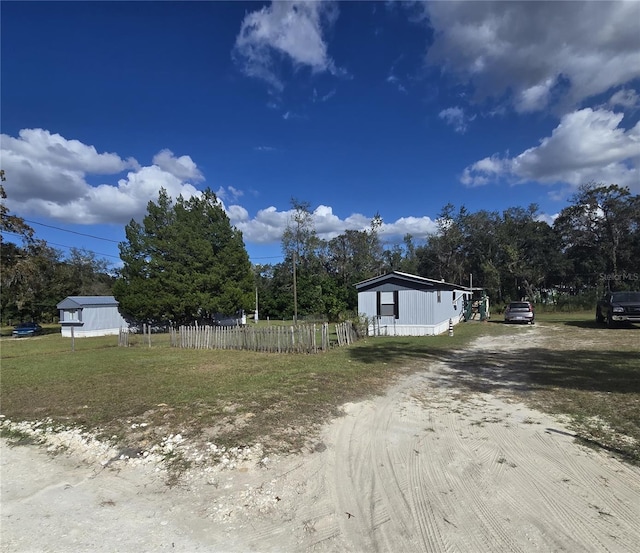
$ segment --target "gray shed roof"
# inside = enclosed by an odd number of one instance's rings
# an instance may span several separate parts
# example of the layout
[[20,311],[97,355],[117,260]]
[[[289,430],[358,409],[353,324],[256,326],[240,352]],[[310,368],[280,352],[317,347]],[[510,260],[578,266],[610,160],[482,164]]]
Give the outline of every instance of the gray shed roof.
[[55,306],[59,309],[78,309],[91,306],[117,306],[118,302],[114,296],[69,296]]

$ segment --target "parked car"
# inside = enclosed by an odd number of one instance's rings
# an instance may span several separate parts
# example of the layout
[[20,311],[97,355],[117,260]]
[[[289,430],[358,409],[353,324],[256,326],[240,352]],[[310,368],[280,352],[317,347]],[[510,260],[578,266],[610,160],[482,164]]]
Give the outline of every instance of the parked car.
[[506,323],[519,322],[530,324],[534,324],[535,316],[533,306],[530,302],[524,301],[518,301],[514,302],[510,302],[504,312],[504,319]]
[[36,323],[32,322],[24,322],[15,326],[11,334],[15,337],[27,337],[36,335],[42,333],[42,327]]
[[596,310],[596,321],[599,323],[606,323],[609,328],[613,327],[617,323],[623,322],[640,323],[640,291],[620,291],[616,292],[607,292],[601,300],[597,303]]

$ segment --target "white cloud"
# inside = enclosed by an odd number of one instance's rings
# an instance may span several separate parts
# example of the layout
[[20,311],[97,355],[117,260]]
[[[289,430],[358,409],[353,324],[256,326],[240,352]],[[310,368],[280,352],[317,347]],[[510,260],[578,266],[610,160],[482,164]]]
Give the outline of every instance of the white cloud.
[[626,109],[632,110],[640,107],[640,97],[634,89],[621,89],[613,94],[607,104],[612,107],[620,106]]
[[425,216],[423,217],[403,217],[392,223],[383,223],[380,232],[381,236],[391,239],[396,240],[403,237],[407,234],[411,234],[415,239],[423,239],[437,230],[437,223],[429,217]]
[[640,122],[628,130],[620,127],[624,115],[601,109],[586,108],[565,115],[549,137],[542,139],[539,145],[528,149],[514,157],[494,155],[478,161],[464,170],[461,181],[468,186],[479,186],[504,178],[517,183],[532,181],[552,184],[563,183],[573,188],[591,181],[613,183],[628,187],[635,193],[640,192]]
[[551,214],[550,214],[543,213],[536,216],[535,219],[538,222],[542,222],[546,223],[550,226],[553,226],[555,221],[559,215],[559,213]]
[[338,75],[342,72],[328,55],[326,42],[323,35],[325,30],[331,28],[337,18],[338,9],[336,3],[329,1],[305,1],[283,2],[278,1],[257,11],[247,14],[244,19],[233,50],[233,57],[246,75],[264,80],[273,88],[280,91],[284,88],[278,69],[278,62],[284,57],[291,61],[295,67],[308,67],[315,73],[327,72]]
[[86,145],[77,140],[68,140],[61,136],[42,129],[21,129],[18,139],[4,134],[0,135],[0,149],[2,153],[2,165],[10,179],[4,187],[10,194],[10,202],[19,202],[35,198],[51,201],[59,200],[65,201],[76,197],[84,191],[86,186],[83,175],[90,173],[98,175],[115,174],[139,166],[134,159],[125,160],[113,153],[98,153],[94,146]]
[[242,231],[245,242],[249,242],[257,244],[266,244],[279,242],[290,218],[290,211],[278,211],[275,207],[271,206],[265,209],[259,210],[254,219],[250,219],[247,211],[239,206],[231,206],[234,208],[228,212],[232,224]]
[[232,186],[225,187],[220,187],[216,192],[216,196],[221,200],[232,202],[234,202],[244,195],[244,192]]
[[63,169],[101,174],[113,174],[118,173],[128,168],[137,166],[137,162],[132,158],[124,160],[114,153],[98,153],[94,146],[88,146],[77,140],[68,140],[58,134],[52,134],[46,130],[39,128],[35,129],[22,129],[19,133],[19,138],[14,138],[3,134],[1,138],[1,148],[25,159],[36,158],[43,164],[53,164]]
[[536,84],[518,92],[515,102],[515,107],[517,111],[522,113],[539,111],[544,109],[548,105],[551,95],[552,88],[555,83],[554,79],[549,78],[542,83]]
[[423,5],[434,33],[434,42],[427,53],[427,62],[439,67],[462,82],[472,84],[479,100],[489,97],[500,99],[509,94],[516,110],[526,112],[541,110],[558,100],[569,106],[577,106],[581,101],[640,77],[640,50],[638,40],[638,23],[640,19],[640,1],[597,2],[496,2],[428,2]]
[[313,218],[316,230],[320,236],[326,239],[332,239],[345,231],[345,223],[338,218],[333,212],[331,207],[322,205],[320,205],[313,211]]
[[473,121],[476,116],[467,117],[464,108],[462,108],[457,106],[444,109],[439,114],[439,118],[444,120],[449,125],[453,127],[456,132],[463,134],[467,131],[469,122]]
[[[243,232],[243,237],[246,242],[258,244],[279,243],[283,233],[294,214],[294,210],[279,211],[273,206],[260,210],[254,219],[251,219],[247,210],[239,206],[231,206],[228,211],[231,223]],[[368,217],[362,214],[356,213],[342,219],[333,213],[332,206],[319,205],[312,213],[312,218],[317,234],[321,239],[330,240],[348,230],[366,231],[370,229],[372,217]],[[405,217],[391,223],[383,223],[378,232],[381,237],[390,240],[401,240],[406,234],[410,234],[417,239],[423,239],[429,234],[436,230],[436,223],[428,217]]]
[[[68,140],[61,136],[42,129],[22,129],[17,138],[2,134],[0,140],[3,168],[8,176],[4,186],[7,193],[7,208],[16,213],[48,217],[61,221],[83,224],[111,223],[126,224],[133,218],[140,219],[146,212],[148,201],[157,199],[160,188],[165,188],[172,199],[181,196],[187,198],[200,193],[193,185],[184,180],[188,177],[201,181],[202,175],[189,156],[175,158],[170,151],[164,150],[155,156],[153,165],[142,167],[134,159],[124,160],[115,153],[98,153],[95,147],[86,145],[77,140]],[[87,182],[87,177],[91,176],[123,173],[128,168],[126,176],[118,179],[117,184],[103,184],[93,186]]]
[[169,149],[164,149],[153,157],[153,164],[159,167],[163,170],[173,175],[179,179],[184,180],[203,181],[203,176],[193,161],[190,156],[186,155],[176,158],[173,153]]

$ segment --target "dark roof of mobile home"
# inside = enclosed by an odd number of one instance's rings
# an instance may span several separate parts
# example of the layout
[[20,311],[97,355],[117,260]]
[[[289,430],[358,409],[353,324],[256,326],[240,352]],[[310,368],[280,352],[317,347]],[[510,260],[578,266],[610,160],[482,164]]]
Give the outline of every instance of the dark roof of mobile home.
[[446,281],[432,279],[398,271],[393,272],[371,278],[355,284],[357,291],[365,291],[383,284],[391,284],[407,288],[422,290],[449,290],[453,289],[469,291],[469,287],[445,282]]

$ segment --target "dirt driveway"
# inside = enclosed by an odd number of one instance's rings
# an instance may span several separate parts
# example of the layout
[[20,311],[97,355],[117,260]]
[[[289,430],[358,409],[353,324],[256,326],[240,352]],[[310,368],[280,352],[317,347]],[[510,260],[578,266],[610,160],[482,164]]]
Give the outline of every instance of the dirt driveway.
[[[603,453],[578,446],[562,422],[511,400],[507,394],[470,392],[454,368],[441,362],[405,378],[382,397],[344,406],[344,415],[325,427],[312,453],[294,457],[240,463],[232,470],[216,467],[185,474],[177,486],[168,488],[163,471],[151,462],[118,460],[104,466],[111,453],[76,445],[54,458],[38,447],[9,447],[3,440],[1,454],[1,548],[3,552],[145,552],[172,551],[193,552],[305,551],[324,552],[517,552],[584,551],[635,552],[640,541],[640,470]],[[480,338],[460,356],[471,356],[480,351],[498,353],[515,347],[513,337]],[[541,326],[518,329],[528,346],[541,340],[546,330]],[[508,379],[508,366],[500,369]]]

